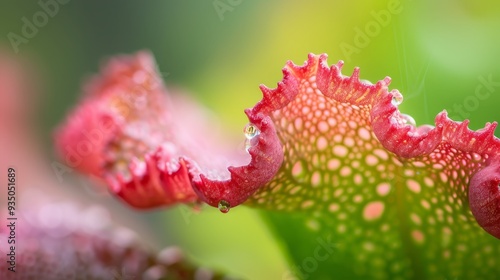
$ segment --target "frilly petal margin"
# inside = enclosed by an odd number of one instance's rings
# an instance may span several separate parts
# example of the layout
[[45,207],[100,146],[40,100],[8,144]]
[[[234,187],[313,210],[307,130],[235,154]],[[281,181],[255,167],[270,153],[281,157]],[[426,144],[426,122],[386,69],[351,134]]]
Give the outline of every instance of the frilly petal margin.
[[[81,172],[93,175],[103,180],[111,192],[133,207],[141,209],[172,205],[176,203],[186,203],[191,204],[203,201],[216,208],[222,200],[227,210],[242,203],[258,189],[273,178],[283,161],[283,151],[272,122],[265,114],[247,111],[248,119],[259,132],[249,143],[250,162],[246,165],[228,168],[229,176],[220,169],[222,162],[229,162],[224,158],[232,158],[235,154],[221,154],[216,147],[204,147],[200,141],[212,143],[202,131],[204,126],[211,128],[212,124],[200,125],[204,120],[199,116],[194,124],[192,118],[198,112],[190,112],[192,106],[185,106],[180,99],[169,98],[159,75],[152,55],[146,52],[140,52],[132,56],[119,56],[110,60],[103,68],[101,75],[93,79],[87,87],[85,99],[71,114],[67,121],[56,132],[56,148],[65,163]],[[246,153],[243,159],[233,160],[239,163],[248,160]],[[224,146],[223,142],[214,144]]]
[[181,158],[176,163],[169,158],[168,151],[165,147],[159,147],[157,151],[151,154],[147,154],[144,162],[134,158],[129,166],[130,175],[132,174],[131,179],[126,179],[119,174],[116,176],[106,175],[107,182],[112,192],[132,206],[138,208],[148,208],[174,204],[175,203],[192,203],[198,199],[192,188],[189,176],[189,172],[194,172],[188,160]]
[[[113,122],[113,129],[100,138],[98,149],[92,151],[92,156],[100,160],[91,168],[80,168],[85,172],[94,174],[101,169],[101,176],[108,181],[111,191],[135,207],[147,208],[201,200],[212,206],[222,206],[225,210],[245,202],[280,209],[288,209],[298,203],[305,207],[311,207],[315,192],[310,186],[319,184],[323,180],[318,172],[305,175],[309,184],[302,184],[300,171],[309,164],[316,165],[327,160],[313,149],[324,150],[332,144],[331,155],[345,154],[352,146],[352,138],[348,144],[337,142],[336,137],[319,139],[315,133],[329,134],[329,129],[344,134],[337,138],[342,139],[350,130],[359,129],[352,134],[362,138],[372,150],[376,148],[394,173],[405,168],[430,172],[425,184],[432,185],[432,180],[440,180],[440,184],[449,185],[449,190],[445,190],[460,207],[469,205],[472,213],[480,225],[491,234],[500,239],[499,223],[500,217],[498,191],[500,141],[493,135],[496,123],[486,125],[484,129],[476,131],[468,130],[468,121],[456,122],[448,118],[445,111],[437,115],[434,127],[427,125],[416,127],[406,115],[399,113],[398,106],[402,101],[402,95],[396,90],[388,91],[390,77],[373,84],[359,80],[359,69],[355,68],[351,77],[341,75],[342,61],[330,67],[326,63],[327,56],[310,54],[303,67],[288,62],[283,70],[283,79],[274,90],[261,85],[263,99],[246,112],[250,122],[259,132],[252,140],[248,151],[251,157],[250,164],[228,168],[230,177],[214,176],[210,171],[219,167],[210,167],[210,159],[198,160],[207,151],[184,144],[184,139],[176,138],[178,129],[183,126],[182,118],[172,113],[165,99],[163,85],[151,84],[149,79],[134,74],[138,67],[150,74],[154,82],[159,79],[152,56],[140,52],[135,58],[118,58],[104,70],[105,74],[97,93],[80,107],[98,108],[98,113],[88,113],[86,109],[77,110],[78,125],[67,124],[59,135],[70,135],[57,143],[74,148],[91,134],[79,132],[93,128],[97,115]],[[147,103],[147,107],[132,107],[128,116],[123,116],[123,112],[115,109],[109,110],[105,105],[129,95],[134,83],[138,83]],[[333,127],[322,118],[340,111],[347,114],[333,120],[332,124],[342,121],[343,128]],[[310,134],[300,141],[294,138],[298,128],[308,127]],[[282,187],[290,203],[284,206],[276,196]],[[326,167],[332,170],[336,168],[342,156],[330,158]],[[351,174],[352,169],[332,173],[336,180],[341,180],[343,173]],[[285,178],[296,175],[303,189],[297,189],[294,182]],[[368,149],[365,155],[368,166],[375,161]],[[117,157],[108,153],[117,149],[126,156]],[[410,190],[421,191],[413,180],[409,185]],[[293,161],[300,152],[303,156],[301,165]],[[147,127],[146,133],[138,133],[139,127]],[[363,177],[352,177],[356,185]],[[166,156],[161,147],[169,147]],[[364,179],[371,184],[369,176]],[[68,155],[60,146],[63,155]],[[120,167],[124,163],[127,171]],[[92,101],[97,106],[89,106]],[[464,220],[470,219],[466,214]],[[359,168],[353,165],[348,168]]]
[[[500,176],[499,164],[500,140],[494,136],[495,123],[486,125],[483,129],[476,131],[468,130],[468,121],[456,122],[448,118],[445,112],[437,114],[434,126],[426,125],[416,127],[410,117],[400,113],[397,106],[402,102],[402,95],[396,90],[388,91],[390,78],[386,77],[375,84],[359,80],[359,69],[355,68],[351,77],[341,75],[342,61],[330,67],[326,63],[327,56],[310,54],[304,65],[298,66],[289,61],[283,70],[283,80],[276,89],[261,88],[265,97],[252,110],[265,113],[271,116],[284,148],[284,165],[271,182],[255,194],[247,204],[267,208],[287,210],[298,209],[320,209],[332,199],[331,209],[337,209],[339,201],[346,200],[345,190],[360,182],[365,182],[365,188],[375,188],[383,194],[391,182],[377,182],[368,176],[364,178],[358,166],[358,159],[365,157],[368,168],[374,162],[386,161],[393,177],[406,178],[410,192],[420,192],[420,186],[416,179],[404,174],[419,174],[424,171],[430,174],[421,185],[434,185],[433,180],[440,181],[448,190],[439,189],[436,194],[448,194],[446,199],[460,205],[456,213],[464,220],[469,220],[468,215],[459,214],[468,212],[467,205],[481,227],[494,236],[500,239],[500,203],[498,183]],[[322,182],[337,181],[341,185],[326,187],[325,196],[318,188]],[[371,149],[350,154],[346,151],[362,148],[363,142]],[[362,138],[353,140],[359,146],[352,146],[353,139],[349,138],[349,143],[342,141],[346,135]],[[354,172],[358,174],[343,186],[344,177],[351,177]],[[348,113],[344,117],[334,116],[343,110]],[[385,205],[378,201],[370,205],[368,200],[366,206]],[[345,157],[346,165],[354,163],[350,166],[341,165]],[[373,141],[368,131],[374,135]],[[354,116],[358,119],[346,119]],[[329,151],[325,158],[324,151]],[[329,174],[322,174],[329,169]],[[428,205],[425,199],[424,208]],[[382,146],[384,151],[376,146]]]
[[[429,153],[433,151],[440,142],[441,138],[442,125],[433,130],[430,126],[415,127],[407,124],[406,118],[398,111],[397,104],[401,102],[403,97],[399,91],[395,90],[388,92],[388,86],[391,80],[387,77],[373,85],[359,81],[359,68],[355,68],[351,77],[343,77],[340,71],[343,63],[341,62],[329,68],[326,62],[327,55],[319,55],[319,65],[317,74],[318,78],[318,87],[325,96],[329,97],[341,102],[345,102],[359,106],[372,106],[371,115],[371,123],[373,131],[384,147],[388,150],[404,158],[410,158]],[[312,60],[315,56],[310,54],[308,63],[313,63]]]
[[277,135],[273,124],[269,117],[262,114],[247,110],[246,113],[252,125],[256,126],[260,131],[255,146],[250,147],[248,151],[251,156],[251,162],[246,166],[228,168],[231,175],[230,179],[222,181],[208,179],[205,175],[193,176],[193,187],[195,191],[202,200],[208,204],[215,207],[234,207],[244,202],[257,190],[270,181],[271,181],[283,162],[283,150]]

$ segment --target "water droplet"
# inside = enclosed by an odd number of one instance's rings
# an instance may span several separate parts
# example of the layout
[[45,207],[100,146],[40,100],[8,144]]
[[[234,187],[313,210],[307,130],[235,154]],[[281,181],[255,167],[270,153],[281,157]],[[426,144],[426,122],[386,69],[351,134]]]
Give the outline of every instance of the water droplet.
[[245,126],[244,131],[245,137],[250,140],[251,139],[252,139],[258,135],[260,134],[260,130],[254,125],[250,123]]
[[225,201],[226,200],[221,200],[220,202],[219,200],[218,206],[218,210],[219,208],[220,212],[224,213],[228,213],[230,209],[230,206],[229,202]]
[[250,123],[246,125],[244,129],[244,133],[246,138],[245,145],[245,150],[248,152],[250,148],[256,144],[257,137],[260,133],[260,130],[254,125]]
[[410,124],[414,126],[416,126],[416,122],[415,122],[414,118],[409,115],[403,114],[401,114],[401,116],[405,122],[406,124]]
[[392,103],[395,107],[396,106],[401,104],[403,100],[403,96],[398,92],[396,93],[394,93],[392,99]]

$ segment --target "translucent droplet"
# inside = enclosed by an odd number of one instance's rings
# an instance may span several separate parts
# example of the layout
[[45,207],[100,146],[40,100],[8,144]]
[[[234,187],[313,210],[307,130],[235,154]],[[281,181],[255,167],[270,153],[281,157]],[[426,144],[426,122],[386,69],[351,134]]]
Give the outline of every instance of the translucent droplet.
[[398,92],[398,93],[393,94],[392,100],[392,104],[396,106],[401,104],[403,100],[403,96]]
[[245,126],[244,131],[245,136],[248,140],[252,139],[260,134],[260,130],[254,125],[250,123]]
[[414,126],[416,126],[416,122],[415,122],[414,118],[409,115],[403,114],[401,114],[401,116],[405,122],[406,124],[410,124]]
[[245,126],[244,132],[246,139],[245,144],[245,148],[246,152],[248,152],[250,148],[256,144],[258,137],[256,137],[260,134],[260,130],[254,125],[250,123]]
[[230,209],[230,206],[229,202],[225,201],[226,200],[221,200],[220,202],[219,200],[218,206],[218,210],[219,208],[220,212],[224,213],[228,213]]

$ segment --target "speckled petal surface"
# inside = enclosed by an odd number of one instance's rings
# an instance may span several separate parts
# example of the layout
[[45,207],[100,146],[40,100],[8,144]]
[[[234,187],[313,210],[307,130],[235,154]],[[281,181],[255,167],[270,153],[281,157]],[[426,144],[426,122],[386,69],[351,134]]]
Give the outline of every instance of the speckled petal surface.
[[307,236],[330,236],[338,245],[336,254],[338,258],[330,259],[328,264],[352,273],[358,277],[370,275],[374,279],[442,279],[461,276],[472,279],[478,279],[500,273],[500,269],[494,260],[500,252],[500,242],[485,231],[498,237],[499,197],[498,183],[500,178],[498,157],[500,142],[493,134],[496,123],[486,125],[484,129],[472,131],[467,128],[468,122],[459,123],[448,119],[445,112],[437,115],[434,126],[415,127],[412,118],[399,112],[398,106],[402,101],[402,95],[396,90],[388,91],[389,77],[374,84],[360,81],[358,68],[350,77],[341,74],[342,61],[330,67],[326,64],[326,55],[310,55],[304,66],[297,66],[290,62],[283,68],[284,77],[275,90],[263,88],[264,98],[254,109],[266,111],[273,121],[284,149],[284,163],[272,181],[258,191],[247,204],[254,207],[304,213],[302,222]]

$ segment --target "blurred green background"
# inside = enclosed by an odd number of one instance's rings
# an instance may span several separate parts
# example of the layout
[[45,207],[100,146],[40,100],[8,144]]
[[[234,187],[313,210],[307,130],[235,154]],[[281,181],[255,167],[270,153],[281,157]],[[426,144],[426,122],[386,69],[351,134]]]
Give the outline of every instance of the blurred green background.
[[[58,5],[58,10],[38,27],[35,35],[18,44],[13,43],[13,33],[23,37],[24,17],[33,23],[35,14],[43,9],[37,1],[11,1],[0,3],[0,46],[34,63],[43,81],[37,103],[36,126],[40,141],[45,144],[47,157],[53,157],[51,134],[55,126],[63,120],[68,110],[77,103],[84,79],[96,72],[103,59],[113,55],[147,49],[152,51],[168,86],[180,86],[217,114],[228,128],[239,134],[247,121],[242,109],[253,106],[262,97],[257,85],[275,86],[282,76],[281,69],[288,59],[301,65],[309,53],[328,53],[330,65],[344,59],[344,75],[350,75],[354,66],[361,67],[361,78],[374,82],[387,76],[392,78],[391,88],[398,88],[405,97],[401,111],[414,117],[418,124],[433,123],[435,115],[446,108],[454,120],[470,119],[472,129],[480,128],[487,122],[499,120],[500,86],[500,2],[463,0],[459,1],[299,1],[230,0],[204,1],[87,1],[71,0]],[[280,241],[272,237],[269,228],[259,217],[258,211],[241,207],[234,209],[227,215],[221,215],[216,209],[206,208],[199,215],[184,207],[139,216],[151,220],[151,226],[165,244],[179,244],[197,262],[225,270],[250,279],[280,279],[287,268],[287,258]]]

